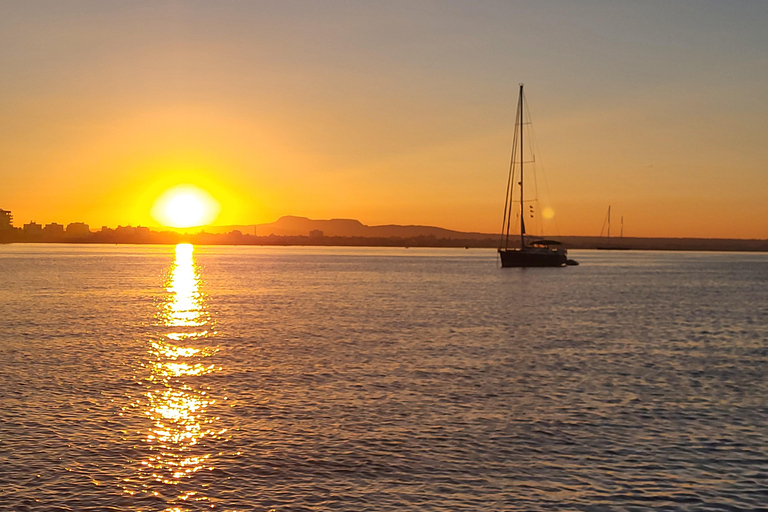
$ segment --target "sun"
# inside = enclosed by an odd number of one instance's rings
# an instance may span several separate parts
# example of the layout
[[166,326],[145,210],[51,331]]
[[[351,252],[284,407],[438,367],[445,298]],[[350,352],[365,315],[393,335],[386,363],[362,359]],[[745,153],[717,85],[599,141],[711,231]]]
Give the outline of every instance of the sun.
[[208,225],[215,221],[221,209],[220,204],[206,191],[196,186],[188,184],[182,184],[167,190],[156,199],[151,211],[152,217],[164,226],[176,228],[187,228]]

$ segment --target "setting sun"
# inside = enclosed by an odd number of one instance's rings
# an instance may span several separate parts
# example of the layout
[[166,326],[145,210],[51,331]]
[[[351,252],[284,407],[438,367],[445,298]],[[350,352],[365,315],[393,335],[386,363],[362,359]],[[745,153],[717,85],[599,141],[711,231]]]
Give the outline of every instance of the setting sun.
[[217,217],[220,211],[220,204],[206,191],[193,185],[179,185],[168,190],[158,197],[153,206],[152,213],[153,218],[165,226],[176,228],[185,228],[201,226],[212,223]]

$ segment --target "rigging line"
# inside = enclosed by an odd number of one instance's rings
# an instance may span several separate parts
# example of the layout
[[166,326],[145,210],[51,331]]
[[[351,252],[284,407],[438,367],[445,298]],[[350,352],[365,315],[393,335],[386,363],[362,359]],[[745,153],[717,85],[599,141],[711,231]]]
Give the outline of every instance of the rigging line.
[[[511,223],[511,214],[514,202],[513,198],[514,190],[514,185],[515,167],[514,167],[516,152],[515,148],[516,132],[513,136],[513,143],[510,161],[507,196],[504,202],[509,205],[505,208],[505,216],[504,220],[506,223],[506,237],[504,247],[507,248],[509,244],[509,234]],[[502,228],[502,236],[504,236],[504,225]]]
[[[539,168],[541,172],[544,183],[545,192],[550,203],[552,203],[552,195],[549,186],[546,172],[544,166],[543,159],[539,158]],[[530,129],[530,137],[532,144],[531,146],[535,154],[540,154],[538,142],[533,124]],[[551,220],[553,221],[555,229],[556,235],[561,236],[556,214]],[[526,102],[526,108],[530,110]],[[543,221],[542,226],[543,228]]]
[[[507,196],[505,199],[505,215],[503,220],[502,233],[502,239],[504,239],[504,248],[508,248],[509,244],[509,234],[510,230],[513,205],[515,166],[515,161],[517,144],[518,130],[516,124],[513,133],[513,138],[511,155],[510,160],[509,174],[507,192]],[[518,103],[515,124],[519,116],[519,110],[522,106]],[[504,221],[506,221],[506,236],[505,238]]]
[[514,172],[515,152],[514,139],[515,135],[513,134],[512,152],[511,152],[509,164],[509,174],[507,180],[507,194],[504,200],[504,216],[502,219],[502,225],[501,229],[502,239],[504,236],[504,223],[506,223],[507,240],[505,246],[505,248],[509,246],[509,219],[512,207],[512,195],[514,188]]
[[508,175],[508,179],[505,196],[505,201],[504,212],[502,220],[502,225],[501,232],[500,236],[499,249],[503,248],[504,244],[504,238],[505,228],[507,221],[507,214],[508,208],[510,204],[510,188],[512,177],[511,168]]
[[506,240],[505,247],[509,247],[509,236],[511,227],[513,206],[514,206],[514,196],[516,169],[515,164],[515,160],[517,153],[517,132],[515,132],[513,136],[513,144],[510,165],[510,170],[509,209],[507,213],[507,217]]
[[503,248],[504,240],[504,235],[507,216],[507,211],[509,206],[510,200],[510,194],[511,172],[511,168],[508,174],[508,178],[507,185],[505,193],[505,202],[504,211],[502,219],[502,226],[500,234],[499,249]]
[[[539,205],[538,174],[536,167],[534,166],[529,174],[533,177],[534,192],[533,199],[528,201],[536,204],[536,214],[533,218],[533,227],[538,230],[538,235],[543,236],[544,232]],[[529,150],[531,154],[531,163],[536,164],[536,156],[538,149],[536,145],[535,133],[533,127],[531,115],[531,111],[526,98],[524,96],[523,100],[525,103],[526,110],[528,115],[526,124],[529,125],[526,129],[529,142]]]
[[[536,206],[536,217],[534,220],[538,221],[537,225],[540,237],[544,235],[543,223],[541,217],[539,202],[538,177],[539,172],[537,172],[536,166],[533,169],[534,195],[533,201]],[[529,130],[529,138],[531,141],[533,143],[534,141],[532,137],[532,126]],[[532,145],[530,150],[534,150],[533,144]],[[535,162],[535,156],[534,159]]]

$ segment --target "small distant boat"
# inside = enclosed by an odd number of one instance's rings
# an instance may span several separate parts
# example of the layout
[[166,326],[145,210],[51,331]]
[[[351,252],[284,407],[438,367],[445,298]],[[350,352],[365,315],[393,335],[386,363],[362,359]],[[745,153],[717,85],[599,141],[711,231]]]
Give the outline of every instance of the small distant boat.
[[[502,267],[560,267],[568,265],[579,265],[576,261],[568,259],[566,249],[559,241],[544,239],[535,239],[531,237],[526,237],[525,214],[524,175],[523,171],[524,159],[524,151],[523,128],[525,124],[523,111],[524,105],[523,84],[520,84],[519,95],[512,152],[500,243],[498,251]],[[515,198],[517,187],[519,185],[519,196],[520,244],[519,248],[510,247],[510,234],[513,211],[517,211]],[[519,164],[519,181],[515,183],[516,171]],[[516,156],[519,142],[519,155]],[[528,213],[532,215],[531,206]]]
[[[630,250],[631,248],[623,244],[623,230],[624,225],[623,220],[623,216],[621,216],[621,225],[620,240],[622,240],[619,244],[612,242],[611,235],[611,206],[609,204],[606,219],[603,225],[600,236],[602,238],[604,233],[606,233],[606,243],[603,245],[597,246],[596,249],[601,250]],[[606,232],[606,223],[607,224],[607,234]]]

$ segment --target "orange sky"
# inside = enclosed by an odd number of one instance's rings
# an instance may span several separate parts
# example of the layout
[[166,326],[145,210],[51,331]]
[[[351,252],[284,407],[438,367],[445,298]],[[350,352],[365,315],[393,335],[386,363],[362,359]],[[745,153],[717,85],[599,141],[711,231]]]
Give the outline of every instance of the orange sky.
[[133,224],[157,225],[150,215],[153,200],[169,187],[188,182],[208,190],[223,206],[218,225],[270,222],[283,215],[357,219],[367,224],[424,224],[469,231],[495,232],[500,228],[518,82],[524,82],[555,220],[554,235],[598,235],[609,203],[616,219],[624,215],[626,236],[670,236],[768,238],[768,56],[768,4],[760,2],[570,2],[300,2],[267,2],[19,2],[0,6],[1,65],[0,88],[0,208],[12,210],[16,224],[85,221],[93,227]]

